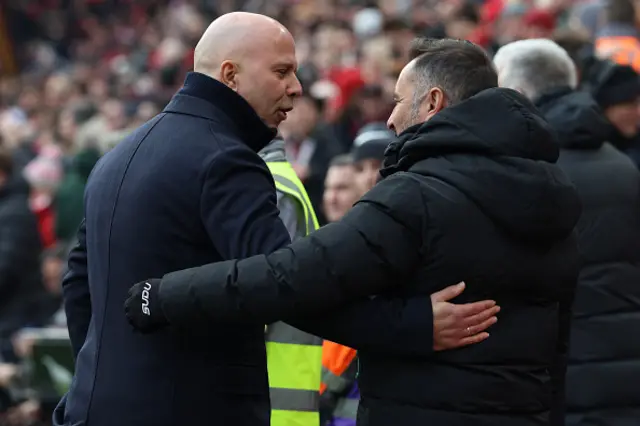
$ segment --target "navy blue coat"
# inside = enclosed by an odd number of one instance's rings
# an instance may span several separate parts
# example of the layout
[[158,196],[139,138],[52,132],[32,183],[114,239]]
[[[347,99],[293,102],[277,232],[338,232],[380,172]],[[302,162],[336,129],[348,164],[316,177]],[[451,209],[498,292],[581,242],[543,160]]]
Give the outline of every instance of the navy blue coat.
[[246,101],[224,85],[201,74],[191,73],[185,83],[163,112],[135,131],[100,160],[89,179],[85,194],[85,221],[79,233],[79,243],[69,257],[69,272],[63,282],[65,306],[76,363],[75,376],[70,390],[56,410],[53,421],[58,425],[127,426],[202,425],[268,425],[269,407],[264,340],[264,325],[257,322],[186,330],[167,330],[151,335],[138,335],[127,322],[122,310],[130,284],[152,277],[160,277],[169,272],[217,261],[271,252],[289,243],[287,231],[278,217],[274,184],[267,167],[257,154],[274,136]]

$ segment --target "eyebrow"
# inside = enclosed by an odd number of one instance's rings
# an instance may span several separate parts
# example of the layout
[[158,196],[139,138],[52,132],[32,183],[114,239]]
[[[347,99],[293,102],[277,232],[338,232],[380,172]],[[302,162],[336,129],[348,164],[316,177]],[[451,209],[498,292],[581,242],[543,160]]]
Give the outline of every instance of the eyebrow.
[[280,68],[293,69],[297,69],[297,68],[294,64],[290,63],[286,63],[284,62],[282,63],[278,63],[274,64],[273,68]]

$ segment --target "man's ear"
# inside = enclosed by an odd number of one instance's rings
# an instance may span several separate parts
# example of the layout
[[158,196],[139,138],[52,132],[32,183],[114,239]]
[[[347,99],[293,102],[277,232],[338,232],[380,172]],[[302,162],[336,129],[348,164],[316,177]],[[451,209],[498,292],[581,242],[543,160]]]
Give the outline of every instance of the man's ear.
[[237,92],[237,80],[238,68],[237,64],[227,60],[222,63],[220,69],[220,81],[227,86],[233,90]]
[[430,89],[425,98],[423,105],[425,109],[425,114],[427,120],[446,107],[447,103],[445,95],[443,91],[439,87],[435,87]]

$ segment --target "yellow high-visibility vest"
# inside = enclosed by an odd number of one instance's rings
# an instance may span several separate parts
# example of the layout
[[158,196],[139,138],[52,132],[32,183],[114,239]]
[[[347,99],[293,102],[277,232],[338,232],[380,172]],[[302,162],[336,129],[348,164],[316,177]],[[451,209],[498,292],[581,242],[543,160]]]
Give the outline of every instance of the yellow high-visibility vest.
[[[266,327],[265,333],[271,406],[271,426],[319,426],[319,392],[321,380],[322,360],[322,339],[303,332],[282,322],[277,322]],[[298,202],[306,227],[307,235],[320,227],[305,189],[291,165],[287,161],[266,162],[273,176],[276,188]]]

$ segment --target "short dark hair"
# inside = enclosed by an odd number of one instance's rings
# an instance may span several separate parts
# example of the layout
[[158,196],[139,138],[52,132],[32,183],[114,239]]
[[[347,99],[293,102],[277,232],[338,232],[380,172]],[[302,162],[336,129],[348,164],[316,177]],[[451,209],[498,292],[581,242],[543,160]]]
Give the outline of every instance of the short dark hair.
[[413,40],[410,49],[410,59],[415,60],[414,71],[417,81],[416,93],[420,94],[432,87],[438,87],[442,89],[450,105],[464,100],[484,90],[498,86],[498,75],[490,59],[482,48],[466,40],[448,39],[433,39],[420,37]]
[[477,25],[481,21],[480,14],[477,8],[473,3],[469,1],[465,1],[459,9],[455,12],[453,16],[453,20],[464,21],[470,22]]
[[609,24],[614,23],[635,24],[635,6],[633,0],[610,0],[606,2],[604,10],[605,21]]
[[353,166],[354,164],[354,160],[351,154],[343,154],[342,155],[338,155],[332,158],[330,162],[329,167],[338,167]]
[[12,156],[10,151],[6,148],[0,147],[0,173],[7,175],[5,176],[10,176],[13,172],[14,165]]

